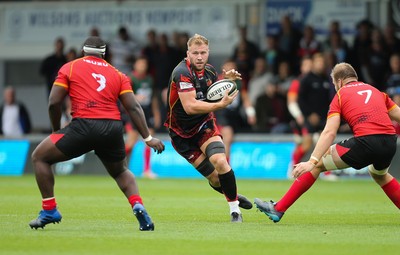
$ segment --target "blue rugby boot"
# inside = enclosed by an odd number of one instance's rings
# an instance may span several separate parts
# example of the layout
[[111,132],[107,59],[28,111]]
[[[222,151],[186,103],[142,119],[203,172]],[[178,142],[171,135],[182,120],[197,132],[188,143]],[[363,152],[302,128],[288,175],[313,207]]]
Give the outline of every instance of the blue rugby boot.
[[285,213],[276,211],[275,206],[276,203],[271,200],[270,202],[263,201],[260,199],[255,197],[254,202],[257,208],[258,209],[262,212],[266,214],[269,218],[271,220],[275,223],[279,222],[283,216],[284,214]]
[[154,224],[151,219],[143,205],[139,203],[136,203],[133,207],[133,213],[136,217],[139,222],[139,230],[142,231],[154,231]]
[[43,229],[45,225],[50,224],[48,223],[53,223],[53,224],[61,222],[62,216],[56,207],[55,209],[51,210],[41,210],[38,217],[30,222],[29,225],[32,229],[42,228]]

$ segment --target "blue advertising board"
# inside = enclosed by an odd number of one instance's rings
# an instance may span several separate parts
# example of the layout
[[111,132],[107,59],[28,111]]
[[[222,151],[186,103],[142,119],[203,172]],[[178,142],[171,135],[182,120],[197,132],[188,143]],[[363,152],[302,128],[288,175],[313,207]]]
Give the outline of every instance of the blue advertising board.
[[335,20],[340,22],[341,31],[344,36],[353,36],[356,32],[356,24],[367,17],[366,1],[354,0],[349,1],[335,0],[267,0],[265,6],[265,13],[264,18],[266,34],[275,34],[279,33],[281,22],[283,16],[289,16],[295,28],[299,29],[301,32],[305,25],[312,25],[317,35],[325,36],[329,31],[330,22]]
[[21,140],[0,140],[0,175],[8,175],[19,176],[23,174],[27,158],[28,151],[29,147],[29,141]]
[[[295,145],[291,142],[236,142],[232,144],[230,162],[237,178],[243,178],[254,179],[258,178],[273,179],[286,179],[288,167],[290,163],[292,153]],[[159,177],[174,178],[202,178],[202,176],[182,157],[175,151],[169,141],[165,141],[165,150],[160,156],[152,152],[150,164],[152,169]],[[130,170],[137,176],[141,177],[144,164],[144,143],[139,141],[136,145],[132,153],[129,163]]]

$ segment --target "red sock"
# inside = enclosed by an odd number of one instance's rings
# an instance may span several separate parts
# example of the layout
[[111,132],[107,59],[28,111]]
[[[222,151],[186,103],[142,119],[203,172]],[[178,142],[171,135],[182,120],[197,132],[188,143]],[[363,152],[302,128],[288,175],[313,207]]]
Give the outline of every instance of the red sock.
[[400,185],[398,181],[394,178],[390,181],[390,182],[381,187],[386,194],[395,205],[400,209]]
[[42,199],[42,208],[45,210],[52,210],[56,208],[57,204],[55,198],[56,197],[50,197],[52,198],[48,198]]
[[302,145],[298,145],[295,149],[295,151],[294,151],[292,156],[293,164],[298,164],[301,160],[305,153],[304,149],[303,149]]
[[280,212],[285,212],[295,201],[313,185],[316,180],[311,173],[312,172],[307,172],[302,175],[294,181],[292,185],[286,193],[277,204],[276,203],[275,209]]
[[128,199],[130,204],[131,204],[132,208],[138,201],[138,203],[143,204],[142,198],[138,195],[131,195]]
[[151,152],[150,147],[146,146],[145,145],[144,156],[144,172],[149,172],[150,170],[150,158]]

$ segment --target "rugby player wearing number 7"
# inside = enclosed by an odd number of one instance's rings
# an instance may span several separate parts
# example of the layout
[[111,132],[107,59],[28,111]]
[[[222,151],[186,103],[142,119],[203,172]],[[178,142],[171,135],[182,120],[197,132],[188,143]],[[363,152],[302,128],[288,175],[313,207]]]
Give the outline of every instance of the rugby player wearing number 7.
[[[200,35],[196,34],[187,41],[188,48],[187,53],[187,58],[183,59],[172,72],[168,88],[168,99],[167,97],[168,111],[167,117],[165,125],[168,129],[172,144],[176,151],[190,163],[201,174],[208,179],[210,186],[218,192],[224,194],[229,205],[231,218],[231,222],[242,222],[242,217],[239,206],[246,209],[251,209],[252,203],[243,196],[237,194],[237,189],[235,175],[226,159],[225,148],[221,136],[215,122],[214,111],[224,108],[231,104],[237,95],[238,91],[228,96],[228,91],[220,101],[211,103],[206,101],[206,95],[208,87],[217,81],[217,71],[208,63],[209,51],[209,44],[207,39]],[[240,73],[233,69],[224,72],[225,78],[233,80],[240,79]]]
[[[265,202],[260,199],[256,198],[255,203],[258,209],[265,213],[274,223],[279,222],[286,211],[295,201],[313,185],[321,172],[352,167],[356,169],[360,169],[367,166],[371,176],[397,208],[400,208],[400,184],[388,171],[392,159],[396,151],[397,136],[391,120],[395,121],[400,123],[400,109],[388,96],[371,85],[358,81],[358,77],[353,67],[346,63],[339,63],[332,70],[331,77],[337,93],[331,102],[325,127],[309,160],[296,165],[293,171],[294,182],[285,195],[277,202]],[[345,120],[352,129],[354,137],[332,145],[340,125],[341,119]]]

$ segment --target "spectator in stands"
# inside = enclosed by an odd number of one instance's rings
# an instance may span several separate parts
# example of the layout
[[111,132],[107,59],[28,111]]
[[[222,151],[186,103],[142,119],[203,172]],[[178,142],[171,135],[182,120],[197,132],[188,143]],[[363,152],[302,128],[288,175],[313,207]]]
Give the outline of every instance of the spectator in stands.
[[372,32],[371,37],[371,44],[368,53],[365,57],[365,61],[361,69],[366,82],[374,86],[380,90],[384,90],[386,86],[385,85],[385,80],[388,74],[389,66],[389,58],[388,51],[385,44],[383,36],[381,32],[378,28],[374,28]]
[[385,50],[391,55],[396,53],[400,53],[400,40],[396,35],[396,33],[394,25],[390,23],[388,23],[384,29],[384,33],[383,33],[385,44],[386,45]]
[[76,48],[72,47],[71,47],[66,54],[66,58],[67,62],[74,60],[78,57],[78,54]]
[[266,40],[265,38],[266,47],[265,51],[261,54],[265,59],[266,62],[269,69],[273,74],[277,74],[278,73],[278,69],[279,63],[286,59],[284,52],[279,48],[278,42],[279,38],[275,35],[267,35]]
[[238,43],[234,47],[233,52],[231,58],[235,61],[237,66],[237,70],[241,73],[243,82],[247,84],[250,78],[250,74],[254,68],[254,64],[256,59],[260,53],[259,45],[253,42],[248,39],[247,28],[246,26],[239,26],[238,30],[239,38]]
[[268,66],[264,57],[262,56],[261,56],[256,59],[255,63],[255,67],[252,73],[251,74],[250,79],[248,85],[248,93],[249,99],[252,105],[255,105],[256,100],[260,95],[264,94],[265,88],[265,87],[274,76],[269,70]]
[[[128,76],[131,80],[131,85],[137,100],[143,109],[147,124],[151,135],[155,135],[155,130],[161,126],[161,118],[159,108],[159,101],[157,96],[155,93],[153,78],[148,73],[148,61],[146,57],[140,57],[135,61],[133,71]],[[139,138],[139,133],[131,121],[127,118],[128,120],[125,125],[127,136],[125,143],[125,147],[127,154],[131,153]],[[144,151],[144,160],[143,177],[153,179],[157,177],[157,176],[151,169],[150,163],[151,151],[150,147],[145,146]]]
[[3,96],[3,102],[0,107],[0,135],[3,135],[4,137],[17,138],[22,137],[23,135],[31,132],[31,123],[29,114],[26,107],[22,102],[18,102],[16,98],[16,93],[14,88],[10,86],[5,88]]
[[280,133],[285,133],[290,130],[289,125],[288,115],[285,98],[280,94],[278,92],[278,79],[271,79],[264,87],[264,93],[258,97],[255,104],[256,118],[255,130],[259,132]]
[[118,30],[118,34],[116,38],[112,40],[110,48],[112,53],[112,57],[111,61],[114,67],[115,67],[120,71],[127,75],[132,71],[132,67],[135,60],[140,54],[140,47],[138,43],[132,39],[128,32],[127,27],[121,26]]
[[161,101],[160,105],[162,114],[162,116],[166,116],[167,94],[169,79],[172,72],[174,68],[178,63],[178,59],[177,52],[170,46],[168,36],[166,33],[162,33],[158,39],[158,47],[156,52],[156,62],[154,63],[155,73],[155,77],[154,79],[156,92],[157,95],[161,94]]
[[[288,91],[287,98],[287,107],[294,120],[290,122],[294,136],[294,140],[296,144],[295,148],[292,155],[292,165],[296,165],[301,160],[309,146],[309,142],[307,139],[309,139],[307,130],[304,126],[304,116],[299,106],[298,101],[298,95],[299,93],[301,80],[311,71],[313,62],[311,57],[307,56],[301,60],[300,70],[301,70],[300,75],[295,79],[293,79]],[[307,137],[305,142],[303,139],[303,136]],[[290,173],[293,167],[290,166]],[[305,143],[303,147],[303,142]]]
[[[241,131],[249,131],[251,127],[256,123],[256,114],[255,110],[251,104],[247,93],[247,89],[244,85],[243,81],[239,80],[236,80],[237,87],[240,92],[233,102],[225,108],[215,112],[217,123],[218,126],[222,135],[225,146],[226,151],[226,155],[229,163],[230,155],[230,149],[233,142],[235,133]],[[222,66],[221,70],[237,70],[236,63],[232,60],[228,59]],[[217,79],[223,79],[225,72],[221,72],[222,73]]]
[[321,51],[321,43],[315,38],[315,34],[314,29],[311,25],[306,25],[303,31],[303,35],[300,40],[299,45],[298,53],[297,55],[301,58],[308,55],[312,56],[314,54]]
[[[400,55],[398,54],[393,54],[390,58],[390,74],[388,77],[386,84],[387,84],[387,88],[386,92],[397,105],[400,105]],[[394,121],[392,121],[395,128],[397,134],[400,134],[400,124]]]
[[149,30],[148,30],[146,35],[147,41],[145,45],[142,49],[141,55],[146,57],[148,60],[149,68],[149,72],[153,77],[154,80],[155,76],[155,64],[157,61],[157,53],[159,49],[159,44],[157,41],[157,34],[156,30],[152,29],[151,29]]
[[[324,127],[326,119],[326,114],[329,109],[329,104],[332,98],[330,81],[326,73],[326,66],[324,56],[320,53],[316,53],[312,58],[313,62],[311,71],[304,76],[300,83],[298,98],[298,103],[304,118],[304,127],[306,131],[303,134],[303,141],[302,145],[303,153],[300,158],[310,152],[314,144],[313,136],[317,137]],[[333,180],[337,179],[336,175],[325,174],[326,180]]]
[[279,41],[279,49],[283,51],[287,60],[291,63],[292,70],[293,70],[297,73],[299,62],[297,55],[301,34],[293,24],[289,16],[286,15],[282,17],[280,31],[278,35]]
[[279,63],[279,66],[278,73],[275,77],[277,81],[277,93],[278,93],[284,98],[286,98],[288,90],[292,81],[295,77],[293,75],[291,71],[290,63],[286,61],[283,61]]
[[180,57],[180,59],[182,59],[186,57],[186,53],[187,41],[188,41],[190,37],[188,32],[183,32],[179,34],[179,39],[177,47],[178,53],[178,54]]
[[367,79],[363,76],[367,73],[362,70],[362,66],[365,66],[366,59],[365,59],[369,52],[371,44],[371,33],[373,25],[370,21],[366,19],[359,22],[356,27],[357,31],[356,35],[353,40],[351,51],[351,64],[355,69],[359,76],[362,81]]
[[62,37],[58,37],[55,41],[54,46],[54,53],[53,53],[45,58],[42,62],[40,68],[40,74],[45,77],[46,86],[48,94],[49,94],[52,87],[54,81],[57,75],[58,71],[67,61],[66,57],[64,53],[64,49],[65,43],[63,38]]
[[343,62],[348,60],[349,50],[346,41],[342,39],[341,33],[337,32],[334,32],[330,33],[326,43],[324,44],[323,49],[324,52],[332,52],[336,55],[337,62]]

